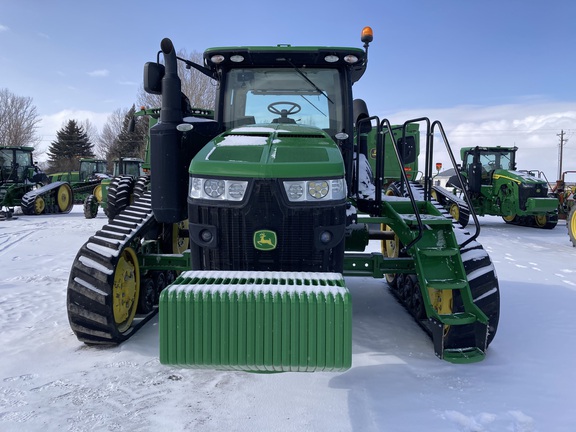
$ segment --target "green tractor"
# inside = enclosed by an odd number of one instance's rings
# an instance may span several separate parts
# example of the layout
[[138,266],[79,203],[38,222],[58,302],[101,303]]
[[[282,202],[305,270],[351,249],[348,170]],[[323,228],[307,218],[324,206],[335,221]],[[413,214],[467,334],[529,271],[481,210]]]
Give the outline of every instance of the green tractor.
[[64,172],[49,174],[50,182],[64,181],[69,183],[73,193],[73,202],[76,204],[82,204],[87,196],[92,193],[99,194],[94,188],[98,188],[102,180],[109,178],[106,160],[93,158],[81,158],[79,161],[79,171]]
[[72,209],[75,203],[82,204],[88,194],[99,195],[100,183],[102,180],[109,177],[107,173],[106,161],[92,158],[81,158],[79,161],[79,171],[53,173],[48,175],[48,183],[40,187],[27,192],[21,199],[21,206],[22,212],[26,215],[36,215],[52,213],[69,213]]
[[14,208],[21,205],[21,201],[23,196],[34,189],[48,183],[48,178],[33,161],[33,154],[34,148],[25,146],[0,147],[0,219],[11,219],[14,212]]
[[[114,162],[113,178],[103,179],[99,189],[95,190],[96,194],[89,195],[85,198],[84,205],[84,214],[86,218],[93,218],[97,215],[99,206],[101,205],[107,217],[111,220],[129,205],[146,190],[150,179],[149,134],[146,138],[147,142],[145,156],[145,160],[138,158],[120,158]],[[135,118],[145,116],[148,118],[148,128],[151,128],[158,121],[160,109],[156,108],[147,109],[142,107],[140,111],[135,112],[129,126],[129,131],[134,131],[135,127]]]
[[[353,103],[352,85],[364,75],[372,32],[369,26],[362,31],[363,48],[292,46],[210,48],[205,51],[203,66],[178,57],[171,41],[165,38],[160,45],[164,59],[144,65],[144,89],[162,96],[159,122],[150,129],[151,180],[146,191],[80,247],[72,266],[67,289],[67,308],[70,325],[77,338],[87,344],[119,344],[131,337],[159,311],[160,362],[187,367],[273,372],[286,371],[342,371],[352,366],[352,300],[344,277],[374,277],[382,280],[431,338],[436,356],[452,363],[470,363],[482,360],[497,331],[499,316],[499,284],[489,256],[473,235],[454,224],[452,218],[431,197],[431,163],[434,134],[444,133],[441,124],[421,117],[396,127],[387,120],[369,115],[365,105]],[[218,82],[214,115],[191,107],[182,90],[176,62],[181,61]],[[405,166],[416,172],[415,124],[426,127],[424,183],[409,180]],[[397,176],[387,188],[386,151],[394,156]],[[371,240],[382,246],[382,253],[366,252]],[[373,146],[374,172],[369,162]]]
[[108,217],[112,219],[122,210],[130,204],[133,190],[133,184],[135,179],[145,176],[145,172],[143,168],[144,161],[139,158],[121,158],[114,161],[113,177],[103,179],[98,187],[94,189],[92,194],[87,195],[83,204],[84,216],[89,219],[97,217],[98,209],[101,206]]
[[548,229],[555,228],[558,220],[558,199],[548,196],[548,183],[526,172],[517,171],[515,159],[517,147],[470,147],[461,149],[462,167],[447,181],[447,187],[453,187],[452,191],[438,185],[433,186],[433,195],[464,228],[468,224],[471,209],[480,216],[487,215],[501,216],[506,223]]

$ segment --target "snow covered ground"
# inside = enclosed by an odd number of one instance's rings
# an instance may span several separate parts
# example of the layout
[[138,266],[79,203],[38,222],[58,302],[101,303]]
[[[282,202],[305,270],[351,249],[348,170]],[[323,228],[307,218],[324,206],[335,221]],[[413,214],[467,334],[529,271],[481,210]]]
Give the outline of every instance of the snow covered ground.
[[97,219],[85,220],[79,205],[68,215],[24,217],[0,223],[0,431],[232,431],[458,431],[571,432],[576,430],[576,318],[576,249],[570,244],[564,220],[552,231],[505,225],[500,218],[483,217],[480,241],[489,252],[499,275],[502,303],[499,330],[484,362],[468,365],[454,365],[436,359],[430,340],[391,296],[382,281],[368,278],[346,278],[354,301],[353,368],[343,373],[305,373],[261,374],[182,369],[160,365],[158,358],[158,329],[156,317],[124,345],[110,348],[91,348],[77,341],[68,324],[65,304],[68,275],[78,248],[107,221],[101,211]]

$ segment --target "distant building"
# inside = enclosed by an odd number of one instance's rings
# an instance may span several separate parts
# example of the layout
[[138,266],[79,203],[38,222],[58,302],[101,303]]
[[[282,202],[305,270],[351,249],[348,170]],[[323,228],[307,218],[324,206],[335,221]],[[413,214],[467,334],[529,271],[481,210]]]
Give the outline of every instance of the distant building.
[[449,169],[444,171],[433,177],[433,184],[439,186],[447,188],[446,183],[448,182],[449,178],[455,175],[456,174],[455,169],[451,168]]

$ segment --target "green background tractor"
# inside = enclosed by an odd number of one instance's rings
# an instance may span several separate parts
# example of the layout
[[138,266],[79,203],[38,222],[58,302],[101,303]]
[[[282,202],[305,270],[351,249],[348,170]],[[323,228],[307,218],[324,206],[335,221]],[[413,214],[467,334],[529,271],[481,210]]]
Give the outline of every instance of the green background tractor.
[[[517,170],[515,158],[518,147],[497,147],[469,147],[461,149],[462,166],[459,173],[448,181],[447,187],[453,187],[452,191],[437,185],[433,188],[436,199],[464,226],[469,222],[470,204],[479,216],[487,215],[503,216],[505,223],[549,229],[556,227],[558,216],[558,199],[548,196],[548,182]],[[468,204],[463,198],[464,189],[471,200]]]
[[134,182],[140,178],[146,176],[143,166],[145,160],[137,158],[121,158],[118,160],[114,161],[113,173],[111,178],[104,178],[98,186],[94,188],[93,192],[85,197],[83,205],[84,216],[89,219],[97,216],[99,206],[101,206],[107,216],[111,219],[133,201],[133,196]]
[[34,147],[20,146],[16,147],[0,147],[0,217],[8,219],[11,218],[14,211],[14,207],[21,205],[21,200],[24,195],[38,186],[48,183],[48,178],[33,161],[33,155]]

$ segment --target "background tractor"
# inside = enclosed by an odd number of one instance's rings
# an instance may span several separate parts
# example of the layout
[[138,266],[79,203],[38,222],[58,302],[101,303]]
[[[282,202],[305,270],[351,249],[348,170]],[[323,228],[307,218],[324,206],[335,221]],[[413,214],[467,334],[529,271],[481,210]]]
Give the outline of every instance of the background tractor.
[[[88,195],[84,202],[84,213],[86,218],[93,218],[97,216],[98,209],[101,205],[107,217],[111,220],[129,205],[146,190],[150,181],[150,156],[149,133],[146,137],[145,156],[144,160],[137,158],[121,158],[114,162],[113,178],[102,179],[100,188],[95,190],[99,195]],[[147,117],[149,129],[156,124],[159,118],[160,108],[147,109],[142,106],[139,111],[135,112],[128,129],[132,133],[135,129],[135,121],[137,117]]]
[[134,185],[135,180],[146,175],[143,166],[144,160],[137,158],[121,158],[118,160],[114,161],[114,165],[112,177],[103,179],[97,188],[93,188],[93,193],[86,196],[83,207],[85,217],[89,219],[96,217],[100,205],[107,216],[111,219],[117,214],[131,203]]
[[[369,26],[362,31],[363,48],[296,46],[250,47],[221,47],[206,49],[202,66],[178,57],[170,39],[161,40],[162,63],[160,57],[144,66],[144,90],[162,97],[159,121],[150,129],[151,180],[144,192],[81,247],[72,266],[66,295],[69,324],[79,340],[89,344],[117,344],[126,340],[159,311],[160,362],[189,367],[261,371],[342,371],[352,366],[352,301],[344,277],[372,277],[389,281],[391,291],[432,339],[436,356],[452,363],[481,361],[496,333],[499,317],[499,285],[490,257],[476,240],[479,230],[473,235],[454,225],[451,217],[431,197],[433,139],[438,132],[445,138],[441,124],[422,117],[397,126],[369,114],[365,103],[354,103],[352,85],[364,75],[372,32]],[[218,84],[214,112],[192,108],[181,90],[177,61],[212,78]],[[412,183],[406,172],[417,172],[416,126],[424,132],[426,161],[423,184]],[[383,253],[365,253],[370,240],[382,242]],[[386,152],[395,158],[394,164],[387,163]],[[386,189],[385,178],[395,181]]]
[[[452,191],[437,185],[433,186],[433,195],[463,227],[468,224],[471,207],[479,216],[488,215],[501,216],[506,223],[548,229],[555,228],[558,218],[558,199],[548,196],[548,183],[525,172],[517,171],[515,159],[517,147],[501,147],[470,147],[461,149],[462,164],[459,170],[447,183],[447,187],[452,187]],[[464,199],[468,196],[469,200]]]
[[82,203],[88,194],[100,195],[99,189],[102,179],[108,178],[106,165],[106,161],[98,159],[88,158],[83,158],[79,160],[79,171],[54,173],[48,176],[48,182],[42,186],[31,190],[21,197],[21,206],[22,212],[26,215],[36,215],[52,213],[69,213],[75,203]]
[[33,161],[33,147],[20,146],[16,147],[0,147],[0,219],[7,219],[11,218],[14,212],[14,207],[21,205],[21,200],[24,195],[38,186],[48,183],[48,178]]

